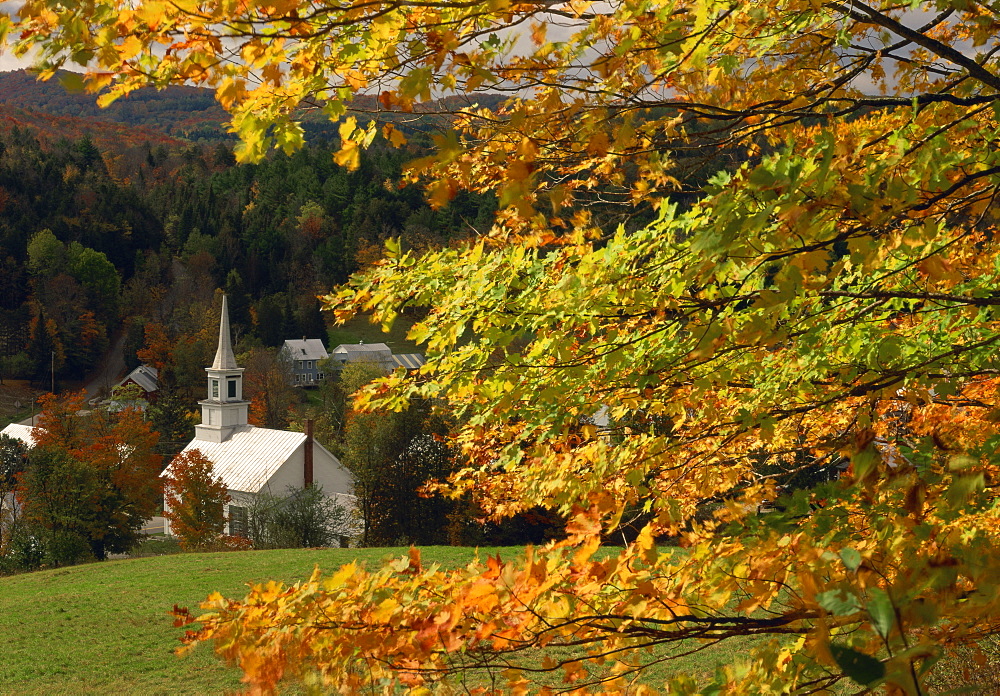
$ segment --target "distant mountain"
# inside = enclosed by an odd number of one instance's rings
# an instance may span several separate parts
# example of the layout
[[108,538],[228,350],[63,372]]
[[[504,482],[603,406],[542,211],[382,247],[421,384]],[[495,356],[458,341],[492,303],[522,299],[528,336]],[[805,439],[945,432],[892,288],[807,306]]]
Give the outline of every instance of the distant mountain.
[[55,78],[46,82],[38,81],[34,75],[25,70],[0,73],[0,105],[43,112],[55,116],[78,118],[152,129],[164,135],[192,141],[232,139],[223,125],[227,118],[226,112],[218,105],[211,90],[182,86],[172,86],[162,90],[139,90],[103,109],[96,106],[96,95],[69,92]]
[[124,124],[86,118],[66,116],[57,116],[39,111],[11,106],[0,103],[0,130],[7,131],[18,128],[32,133],[39,141],[53,143],[63,139],[74,141],[86,136],[102,151],[119,152],[139,145],[164,146],[169,149],[189,147],[191,143],[167,135],[157,129],[144,127],[132,127]]
[[[104,109],[97,107],[95,95],[67,91],[56,78],[43,82],[26,70],[0,73],[0,107],[33,111],[63,117],[148,129],[169,137],[195,142],[233,141],[235,137],[226,130],[228,115],[216,101],[213,90],[186,86],[171,86],[162,90],[142,89],[120,99]],[[426,118],[415,122],[412,114],[381,114],[381,119],[394,121],[409,129],[434,129],[446,124],[447,118],[429,115],[436,111],[447,111],[470,105],[472,100],[458,96],[418,106],[417,110],[429,112]],[[331,122],[317,110],[304,112],[302,122],[308,138],[333,140],[338,137],[338,125]],[[375,111],[378,107],[375,97],[359,96],[354,105],[362,111]],[[504,98],[499,95],[475,95],[475,102],[493,109]]]

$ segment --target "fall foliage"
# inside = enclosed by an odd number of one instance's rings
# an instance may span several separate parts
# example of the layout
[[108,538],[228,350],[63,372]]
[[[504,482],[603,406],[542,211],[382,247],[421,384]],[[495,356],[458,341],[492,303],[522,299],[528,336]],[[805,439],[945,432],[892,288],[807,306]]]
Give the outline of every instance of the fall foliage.
[[41,398],[42,412],[32,433],[35,440],[18,494],[26,521],[41,526],[64,541],[71,538],[87,545],[94,557],[103,560],[107,553],[126,552],[139,537],[142,524],[157,512],[161,490],[159,478],[160,458],[153,452],[158,438],[135,408],[127,408],[115,414],[86,409],[85,394],[81,392],[58,396],[48,394]]
[[213,464],[197,448],[179,453],[172,461],[168,469],[169,473],[164,483],[164,516],[169,520],[172,533],[180,538],[182,548],[193,549],[206,547],[217,541],[225,530],[226,517],[223,511],[230,498],[221,477],[213,476]]
[[[257,160],[272,143],[289,151],[303,143],[296,110],[314,102],[342,124],[338,163],[353,168],[379,128],[346,116],[354,93],[376,90],[382,110],[416,110],[435,93],[469,96],[432,155],[412,163],[408,175],[425,183],[432,204],[444,206],[463,189],[495,192],[501,206],[493,230],[477,240],[415,255],[390,240],[383,259],[325,300],[342,320],[366,310],[387,326],[408,305],[429,309],[410,337],[425,345],[428,363],[417,375],[393,374],[361,393],[359,406],[404,408],[413,399],[440,399],[456,410],[464,467],[449,482],[452,494],[472,493],[495,516],[543,506],[567,517],[567,539],[514,561],[492,558],[452,573],[423,567],[418,554],[380,571],[351,566],[293,587],[261,585],[241,603],[212,597],[191,642],[212,639],[266,693],[286,674],[351,693],[396,682],[418,690],[479,668],[496,672],[469,690],[498,693],[547,693],[535,675],[555,671],[572,692],[814,692],[844,684],[917,695],[946,651],[1000,630],[997,539],[997,285],[996,196],[1000,189],[998,15],[994,5],[962,1],[733,3],[705,0],[533,3],[363,3],[95,2],[54,12],[44,0],[27,0],[10,29],[18,51],[39,50],[44,75],[70,60],[90,67],[83,82],[106,102],[144,85],[186,80],[213,86],[242,140],[239,156]],[[645,665],[740,636],[758,636],[739,662],[703,677],[675,673],[666,684],[638,684]],[[605,535],[633,513],[647,522],[635,542],[609,556],[597,554]],[[841,478],[795,490],[785,485],[801,468],[845,467]],[[494,111],[475,107],[475,94],[488,87],[511,95]],[[685,548],[678,552],[656,546],[669,535]],[[385,127],[383,137],[400,145],[405,135]]]

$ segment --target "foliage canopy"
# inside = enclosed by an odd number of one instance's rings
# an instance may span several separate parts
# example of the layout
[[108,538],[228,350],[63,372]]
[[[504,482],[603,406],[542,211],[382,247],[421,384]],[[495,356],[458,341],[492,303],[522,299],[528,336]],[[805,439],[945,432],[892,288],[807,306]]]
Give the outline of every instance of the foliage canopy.
[[31,452],[27,469],[23,475],[23,485],[18,492],[25,519],[74,544],[88,546],[94,557],[103,560],[108,553],[126,552],[140,539],[142,525],[158,511],[162,487],[159,479],[160,457],[154,453],[158,435],[152,431],[137,409],[126,408],[115,414],[100,410],[86,410],[85,391],[58,396],[50,394],[41,397],[42,412],[32,433],[36,445]]
[[164,484],[164,517],[170,521],[172,530],[181,540],[181,548],[206,548],[216,542],[225,530],[226,519],[225,506],[231,500],[222,478],[214,475],[213,464],[198,448],[179,453],[171,462]]
[[[110,87],[105,102],[143,85],[188,80],[214,86],[243,141],[241,157],[258,158],[271,142],[288,149],[302,144],[295,110],[314,102],[336,120],[369,93],[371,108],[408,111],[440,95],[503,91],[511,97],[497,109],[462,108],[432,156],[410,165],[439,206],[461,189],[493,190],[502,204],[492,233],[472,243],[416,255],[389,244],[387,260],[326,299],[341,319],[367,309],[386,325],[407,305],[430,308],[410,336],[425,345],[429,363],[416,376],[394,375],[362,393],[361,404],[402,407],[415,398],[440,399],[458,411],[462,425],[454,436],[468,466],[451,479],[454,491],[473,491],[497,516],[545,505],[570,517],[567,541],[510,564],[495,558],[453,574],[423,567],[417,557],[372,575],[351,566],[293,589],[261,588],[244,605],[215,601],[198,637],[219,636],[253,683],[269,689],[285,669],[326,679],[351,692],[367,679],[398,679],[416,688],[470,666],[503,665],[508,689],[532,690],[528,668],[562,670],[567,690],[624,691],[643,663],[637,647],[666,644],[667,656],[692,649],[689,638],[720,642],[736,635],[765,635],[746,660],[707,679],[729,692],[816,691],[847,679],[917,694],[942,651],[998,629],[996,370],[998,249],[995,239],[1000,93],[996,2],[895,2],[654,0],[455,3],[191,0],[140,4],[102,0],[67,8],[46,0],[27,0],[12,28],[18,50],[39,49],[46,75],[67,60],[89,65],[88,88]],[[851,466],[840,480],[785,496],[771,514],[757,515],[759,502],[776,498],[783,472],[844,460]],[[635,542],[610,560],[593,556],[605,533],[638,508],[651,520]],[[375,131],[345,118],[338,162],[352,168]],[[558,647],[565,659],[526,664],[528,649]],[[654,543],[663,534],[679,535],[687,553],[663,554]],[[615,202],[639,215],[616,229],[607,224]],[[678,674],[671,693],[708,689]],[[611,665],[597,678],[581,667],[588,657]],[[720,506],[708,521],[694,519],[707,500]],[[719,169],[707,182],[691,175],[694,166]],[[406,137],[388,124],[382,134],[394,143]]]

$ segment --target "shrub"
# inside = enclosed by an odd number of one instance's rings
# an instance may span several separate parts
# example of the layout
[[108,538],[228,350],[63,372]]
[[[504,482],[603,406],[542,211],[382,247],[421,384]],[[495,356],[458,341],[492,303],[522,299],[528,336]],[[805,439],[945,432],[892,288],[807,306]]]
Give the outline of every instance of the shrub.
[[280,497],[268,492],[258,493],[248,504],[248,536],[252,540],[254,548],[262,549],[322,547],[339,545],[340,538],[349,534],[349,513],[345,508],[323,494],[321,487],[315,486],[303,489],[288,488],[285,496]]

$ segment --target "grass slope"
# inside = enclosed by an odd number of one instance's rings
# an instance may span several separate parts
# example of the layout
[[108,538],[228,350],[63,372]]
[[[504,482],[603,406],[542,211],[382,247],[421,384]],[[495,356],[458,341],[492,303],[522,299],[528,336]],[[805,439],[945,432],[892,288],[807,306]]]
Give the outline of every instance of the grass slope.
[[[174,628],[168,612],[174,604],[195,607],[214,589],[228,596],[243,597],[246,583],[275,579],[292,582],[307,578],[316,564],[328,572],[356,558],[375,568],[383,559],[405,554],[405,549],[309,549],[232,553],[184,554],[98,563],[0,578],[0,694],[143,694],[219,694],[240,689],[238,670],[224,666],[209,650],[200,648],[182,659],[172,655],[183,629]],[[443,548],[425,550],[425,560],[454,566],[466,564],[474,550]]]
[[[246,584],[273,579],[291,583],[307,578],[317,564],[327,573],[356,558],[371,568],[406,553],[406,549],[315,549],[167,555],[91,564],[0,578],[0,694],[114,694],[118,696],[169,694],[219,694],[240,691],[239,670],[224,665],[205,645],[182,659],[172,654],[184,629],[174,628],[168,612],[174,604],[194,608],[213,590],[230,597],[244,597]],[[657,663],[640,680],[651,685],[661,684],[667,675],[683,671],[705,677],[721,665],[737,663],[754,643],[754,639],[739,638],[711,646],[694,641],[670,650],[656,650],[646,658]],[[470,548],[434,547],[421,549],[424,562],[455,568],[468,564],[476,551]],[[522,548],[479,549],[480,557],[499,552],[506,561],[520,556]],[[539,682],[561,687],[561,673],[535,675]],[[471,684],[482,683],[484,675],[469,674]]]

